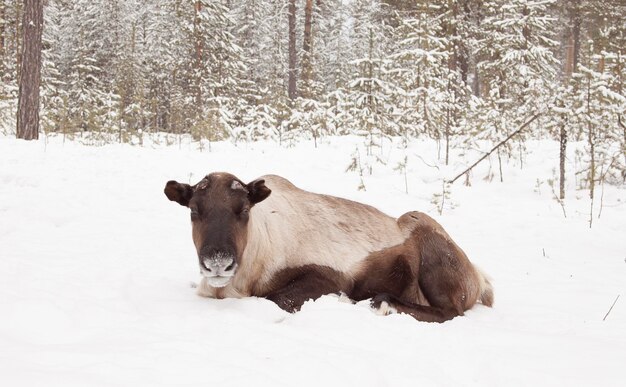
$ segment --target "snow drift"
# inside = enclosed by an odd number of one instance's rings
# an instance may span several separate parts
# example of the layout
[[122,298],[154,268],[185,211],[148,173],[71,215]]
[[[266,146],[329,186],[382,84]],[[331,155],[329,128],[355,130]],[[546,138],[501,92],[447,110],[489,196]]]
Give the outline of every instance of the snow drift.
[[[435,209],[443,178],[463,169],[461,164],[435,169],[427,165],[437,165],[433,142],[413,142],[406,152],[423,160],[407,164],[408,195],[403,175],[381,167],[364,177],[367,191],[357,191],[359,175],[344,172],[357,138],[336,138],[315,148],[307,141],[287,150],[270,143],[213,144],[211,152],[196,150],[196,145],[134,147],[127,145],[86,146],[54,139],[28,143],[0,136],[0,382],[13,386],[112,386],[133,385],[309,386],[332,385],[384,386],[621,385],[623,363],[626,356],[626,300],[620,298],[607,318],[603,319],[617,295],[626,293],[626,254],[624,189],[606,186],[601,217],[588,227],[589,202],[584,192],[568,186],[567,219],[546,184],[559,155],[556,142],[529,143],[530,153],[523,170],[512,162],[505,166],[505,184],[483,182],[488,163],[474,171],[471,187],[455,184],[440,216]],[[420,323],[405,315],[375,316],[365,302],[350,306],[329,295],[304,305],[300,313],[289,315],[269,301],[257,298],[217,300],[198,298],[188,284],[198,278],[187,213],[172,205],[161,193],[166,180],[193,181],[214,170],[226,170],[249,180],[266,173],[277,173],[308,190],[336,195],[371,204],[394,216],[415,209],[428,212],[444,226],[472,260],[492,277],[496,292],[496,306],[491,309],[478,305],[464,316],[443,324]]]

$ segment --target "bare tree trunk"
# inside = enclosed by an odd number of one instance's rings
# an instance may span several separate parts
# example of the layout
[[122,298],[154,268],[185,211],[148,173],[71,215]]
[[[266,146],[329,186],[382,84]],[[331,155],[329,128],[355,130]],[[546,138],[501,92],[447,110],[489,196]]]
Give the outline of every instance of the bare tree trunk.
[[311,86],[310,82],[312,79],[312,22],[313,0],[306,0],[305,5],[305,18],[304,23],[303,46],[303,53],[301,65],[301,90],[300,94],[307,98],[311,98]]
[[473,68],[474,66],[474,75],[472,83],[472,92],[474,96],[479,97],[481,96],[480,81],[480,75],[478,69],[477,63],[474,63]]
[[15,1],[14,39],[16,71],[16,79],[20,80],[20,68],[22,60],[22,54],[21,43],[22,37],[20,33],[21,29],[22,4],[22,1]]
[[[455,37],[455,42],[451,43],[451,55],[448,61],[448,71],[454,75],[455,82],[458,82],[457,77],[457,69],[460,69],[462,81],[465,85],[467,78],[467,57],[464,48],[457,38],[458,31],[456,27],[456,22],[459,12],[459,3],[452,0],[448,0],[449,6],[452,10],[454,22],[448,24],[448,36]],[[452,120],[456,125],[456,115],[453,111],[456,105],[451,103],[446,110],[446,121],[444,137],[445,137],[445,165],[449,165],[449,157],[450,143]],[[452,77],[448,73],[448,81],[447,88],[450,97],[454,98],[454,102],[456,102],[456,94],[457,88],[453,84]]]
[[[559,138],[559,199],[561,200],[565,199],[565,167],[567,144],[568,139],[567,122],[568,119],[567,114],[563,114],[561,120],[561,124]],[[563,83],[566,88],[573,72],[574,64],[574,39],[572,34],[568,40],[568,43],[566,49],[566,59],[564,65],[564,72]]]
[[43,14],[43,0],[25,0],[24,18],[22,22],[24,42],[20,76],[19,81],[19,89],[17,119],[17,138],[22,138],[27,140],[38,139],[39,125],[39,92],[41,79]]
[[[462,54],[459,65],[462,76],[463,83],[466,85],[468,81],[468,76],[470,72],[470,64],[472,57],[471,49],[466,41],[466,37],[464,36],[462,46]],[[463,20],[469,25],[471,22],[472,12],[471,14],[470,1],[472,0],[468,0],[463,3],[462,11],[463,13]]]
[[[463,84],[467,84],[469,69],[469,51],[464,41],[457,38],[455,53],[456,59],[456,64],[459,70]],[[468,23],[470,19],[470,13],[469,0],[461,0],[460,2],[456,1],[451,4],[453,7],[453,13],[456,19],[458,19],[458,15],[461,15],[461,20],[466,23]],[[454,32],[454,36],[457,36],[458,30],[455,23],[453,28]]]
[[[618,76],[617,91],[618,94],[622,95],[622,67],[623,65],[621,53],[618,53],[617,68],[616,68]],[[624,161],[626,166],[626,125],[622,121],[621,114],[618,114],[618,124],[622,129],[623,138],[622,147],[622,153],[624,157]],[[626,171],[622,171],[622,176],[626,181]]]
[[[621,115],[618,115],[618,123],[620,127],[622,127],[623,136],[622,149],[622,153],[624,157],[625,164],[626,166],[626,125],[623,124],[621,119]],[[626,182],[626,170],[622,170],[622,177],[625,182]]]
[[289,0],[288,14],[289,34],[289,49],[288,47],[289,57],[288,82],[288,96],[290,100],[294,100],[297,96],[297,87],[296,68],[297,64],[296,47],[296,0]]
[[590,200],[591,200],[589,224],[590,228],[592,227],[593,215],[594,198],[595,184],[595,136],[592,123],[591,122],[591,109],[590,105],[591,99],[591,80],[589,75],[588,82],[587,97],[587,101],[588,127],[588,141],[590,148],[590,164],[589,183],[590,185],[589,190]]
[[194,4],[194,19],[193,23],[194,29],[195,49],[194,68],[196,72],[195,77],[195,101],[196,111],[198,118],[201,116],[202,106],[202,90],[201,86],[203,59],[203,43],[200,28],[201,19],[200,14],[202,10],[202,3],[200,0],[196,0]]
[[[481,59],[480,55],[475,54],[470,58],[473,69],[473,74],[474,76],[472,82],[472,92],[474,96],[479,97],[484,93],[481,89],[481,80],[478,65]],[[481,15],[482,13],[482,2],[472,2],[469,10],[470,18],[479,30],[481,28],[482,19]]]
[[306,0],[305,7],[304,35],[303,36],[303,49],[306,53],[310,53],[311,49],[312,21],[312,10],[313,0]]
[[566,157],[567,139],[567,130],[565,124],[566,123],[562,123],[560,130],[560,137],[559,141],[560,145],[559,168],[559,199],[562,200],[565,198],[565,163]]
[[500,150],[498,147],[497,154],[498,159],[499,171],[500,178],[501,184],[503,181],[502,162]]
[[580,37],[582,20],[581,16],[580,7],[580,0],[576,0],[573,6],[573,13],[571,17],[572,27],[572,32],[574,43],[573,65],[572,69],[576,73],[580,55]]
[[568,39],[568,42],[566,48],[566,56],[564,66],[564,80],[568,82],[574,72],[575,56],[575,38],[573,32]]
[[4,63],[5,55],[5,39],[6,23],[5,19],[6,15],[6,6],[3,0],[0,4],[0,85],[4,81],[5,71]]
[[[576,71],[578,62],[578,57],[580,45],[580,31],[581,27],[580,8],[580,0],[575,0],[571,2],[569,11],[570,21],[569,36],[566,48],[566,57],[564,65],[564,73],[563,82],[566,88],[572,73]],[[563,115],[560,131],[559,141],[560,145],[559,156],[559,197],[561,201],[565,198],[565,164],[568,136],[568,132],[566,124],[568,118]]]
[[3,57],[5,42],[5,13],[6,15],[5,5],[3,1],[1,4],[0,2],[0,66],[2,66],[2,63],[4,56]]
[[372,28],[370,26],[369,33],[369,39],[368,62],[368,69],[367,67],[368,75],[368,82],[367,86],[368,88],[368,95],[367,102],[371,112],[374,110],[373,105],[373,81],[372,83],[373,75],[373,47],[374,43],[373,32]]
[[445,165],[449,165],[449,160],[450,140],[450,110],[448,109],[446,118],[445,137]]
[[[368,58],[367,69],[368,73],[367,90],[368,95],[367,100],[367,104],[369,109],[371,115],[375,110],[373,95],[373,74],[374,70],[373,61],[373,53],[374,43],[373,30],[370,26],[369,31],[369,43]],[[368,155],[372,155],[374,142],[373,137],[373,131],[374,127],[371,119],[367,119],[367,132],[368,130],[370,141],[369,139]],[[372,174],[372,170],[370,165],[370,175]]]

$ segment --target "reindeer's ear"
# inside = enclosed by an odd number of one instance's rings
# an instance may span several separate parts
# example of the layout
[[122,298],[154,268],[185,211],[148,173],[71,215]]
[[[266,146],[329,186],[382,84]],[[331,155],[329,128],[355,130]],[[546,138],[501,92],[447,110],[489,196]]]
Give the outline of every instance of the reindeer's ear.
[[271,191],[265,184],[265,179],[258,179],[253,181],[247,185],[248,192],[248,197],[251,204],[253,205],[262,201],[266,199],[270,195]]
[[183,206],[188,206],[191,199],[193,195],[193,189],[190,185],[186,184],[182,184],[172,180],[173,181],[168,181],[165,187],[164,192],[168,199],[176,202]]

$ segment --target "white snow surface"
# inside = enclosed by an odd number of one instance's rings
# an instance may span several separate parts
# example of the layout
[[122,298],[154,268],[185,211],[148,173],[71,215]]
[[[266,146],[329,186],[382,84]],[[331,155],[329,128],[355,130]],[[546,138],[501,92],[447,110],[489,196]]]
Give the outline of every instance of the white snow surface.
[[[431,200],[442,188],[442,177],[452,178],[479,155],[452,155],[453,166],[441,166],[434,142],[420,141],[410,144],[408,171],[409,193],[405,194],[404,175],[393,171],[392,159],[405,157],[399,150],[386,149],[388,167],[375,166],[365,177],[366,192],[358,191],[359,174],[344,172],[359,138],[328,138],[315,148],[310,141],[288,148],[265,142],[245,144],[214,143],[211,150],[198,151],[197,144],[132,146],[124,145],[87,146],[57,138],[28,142],[0,136],[0,385],[7,386],[348,386],[623,386],[626,357],[626,196],[623,187],[605,186],[601,218],[597,219],[600,194],[598,189],[593,226],[590,230],[588,192],[575,189],[574,164],[570,164],[565,218],[547,183],[558,163],[558,144],[550,141],[531,142],[523,168],[513,159],[503,166],[504,183],[483,181],[490,167],[486,160],[472,174],[472,187],[456,182],[441,216]],[[298,314],[287,314],[270,301],[256,298],[216,300],[197,297],[189,283],[199,279],[197,260],[191,238],[188,210],[166,199],[162,188],[169,179],[194,183],[211,171],[229,171],[247,182],[266,173],[280,174],[305,189],[367,202],[396,217],[411,209],[427,212],[440,222],[474,262],[493,279],[496,303],[493,309],[478,305],[464,315],[442,324],[421,323],[406,315],[376,316],[365,301],[353,306],[329,295],[306,303]],[[617,295],[621,295],[607,319],[602,321]]]

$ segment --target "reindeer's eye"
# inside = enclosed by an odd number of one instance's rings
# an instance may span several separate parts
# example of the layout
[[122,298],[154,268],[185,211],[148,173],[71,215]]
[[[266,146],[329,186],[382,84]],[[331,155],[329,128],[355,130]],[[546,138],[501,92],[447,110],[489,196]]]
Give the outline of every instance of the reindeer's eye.
[[196,219],[199,215],[199,214],[198,210],[194,208],[190,208],[190,213],[192,220]]
[[243,219],[247,219],[247,218],[249,215],[249,208],[245,207],[238,212],[238,216]]

